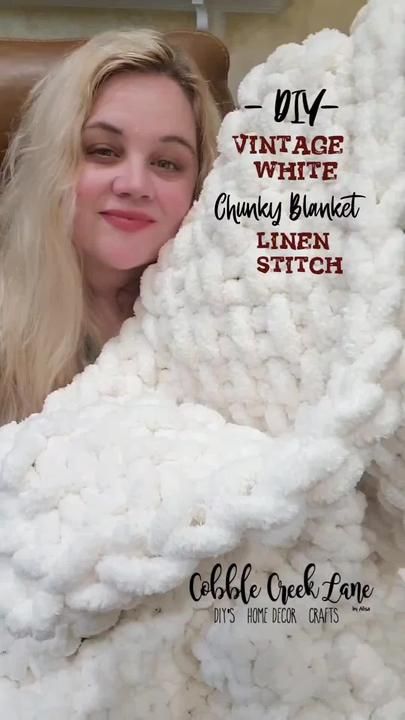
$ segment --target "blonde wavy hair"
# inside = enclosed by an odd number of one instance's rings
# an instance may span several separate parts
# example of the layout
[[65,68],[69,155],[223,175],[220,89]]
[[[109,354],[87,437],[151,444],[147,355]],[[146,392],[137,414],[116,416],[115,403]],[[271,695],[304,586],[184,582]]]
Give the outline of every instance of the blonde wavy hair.
[[76,178],[82,154],[81,133],[101,86],[110,76],[123,72],[162,73],[176,80],[190,100],[196,121],[199,156],[199,171],[195,192],[196,198],[216,156],[216,138],[219,125],[219,115],[208,87],[192,60],[179,49],[171,46],[161,33],[151,30],[126,30],[101,33],[70,54],[33,88],[24,107],[21,123],[9,147],[3,168],[0,201],[0,424],[24,418],[34,412],[39,412],[47,395],[53,390],[68,384],[102,350],[99,322],[84,282],[80,259],[72,241]]

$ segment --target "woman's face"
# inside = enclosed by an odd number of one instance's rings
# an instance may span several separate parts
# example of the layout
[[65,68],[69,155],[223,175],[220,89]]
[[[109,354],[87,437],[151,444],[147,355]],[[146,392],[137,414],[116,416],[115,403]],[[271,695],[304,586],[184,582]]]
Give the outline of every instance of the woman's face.
[[90,271],[126,271],[154,262],[162,245],[175,235],[192,202],[198,171],[197,147],[195,118],[189,101],[176,81],[163,75],[126,73],[114,76],[102,87],[82,133],[83,157],[76,189],[76,209],[73,239]]

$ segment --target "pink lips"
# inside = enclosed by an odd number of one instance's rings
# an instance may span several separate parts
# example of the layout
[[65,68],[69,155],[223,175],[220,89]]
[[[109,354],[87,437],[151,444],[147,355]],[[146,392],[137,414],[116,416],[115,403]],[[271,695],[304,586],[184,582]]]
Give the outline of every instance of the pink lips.
[[144,229],[156,221],[149,216],[143,213],[130,211],[112,210],[104,211],[100,213],[107,222],[114,227],[125,232],[135,232]]

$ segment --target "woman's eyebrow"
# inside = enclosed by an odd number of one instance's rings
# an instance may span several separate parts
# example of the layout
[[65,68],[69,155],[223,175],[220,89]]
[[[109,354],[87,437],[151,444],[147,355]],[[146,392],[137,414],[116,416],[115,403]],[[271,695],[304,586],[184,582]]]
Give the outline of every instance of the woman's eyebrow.
[[196,152],[192,144],[187,140],[184,137],[176,135],[167,135],[159,138],[161,142],[175,142],[189,149],[194,156],[196,156]]
[[111,124],[104,121],[98,121],[88,124],[84,127],[84,130],[91,129],[103,129],[109,132],[121,135],[123,134],[122,130]]

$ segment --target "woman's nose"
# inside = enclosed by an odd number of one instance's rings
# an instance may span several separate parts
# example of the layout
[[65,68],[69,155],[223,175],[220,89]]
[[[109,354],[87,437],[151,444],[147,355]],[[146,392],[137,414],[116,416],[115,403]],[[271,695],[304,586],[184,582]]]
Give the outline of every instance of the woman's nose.
[[152,198],[154,194],[152,176],[150,169],[147,164],[139,159],[129,159],[120,164],[119,168],[114,177],[112,183],[112,189],[115,194],[121,196],[131,196],[135,198]]

